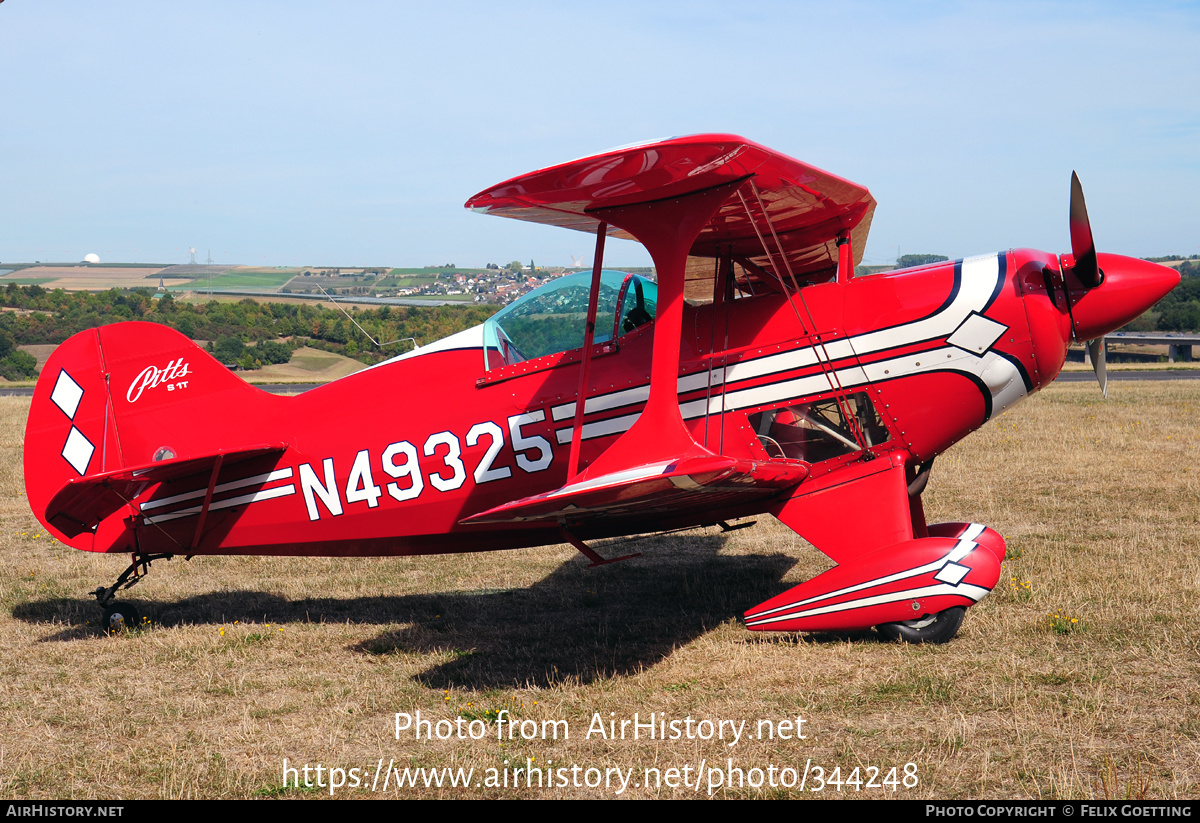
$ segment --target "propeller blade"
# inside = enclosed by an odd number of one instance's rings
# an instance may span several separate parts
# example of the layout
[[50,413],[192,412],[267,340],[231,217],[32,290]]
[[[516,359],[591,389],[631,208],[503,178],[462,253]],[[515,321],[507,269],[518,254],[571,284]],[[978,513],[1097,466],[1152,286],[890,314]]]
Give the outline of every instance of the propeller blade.
[[1088,342],[1087,347],[1094,371],[1102,391],[1103,396],[1107,398],[1107,385],[1105,345],[1105,339],[1101,337]]
[[1077,173],[1072,172],[1069,224],[1072,253],[1074,260],[1074,272],[1084,287],[1093,288],[1100,284],[1101,277],[1097,262],[1095,247],[1081,185]]

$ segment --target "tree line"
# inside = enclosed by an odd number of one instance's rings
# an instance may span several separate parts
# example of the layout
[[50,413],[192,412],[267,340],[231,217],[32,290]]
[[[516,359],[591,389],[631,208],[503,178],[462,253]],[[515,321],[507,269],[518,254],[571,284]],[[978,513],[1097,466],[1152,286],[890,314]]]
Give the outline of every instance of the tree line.
[[[346,355],[369,365],[395,355],[398,347],[378,348],[341,311],[316,303],[259,303],[253,300],[197,303],[176,300],[169,294],[156,299],[148,289],[71,292],[11,284],[0,290],[0,305],[10,311],[0,311],[0,373],[7,377],[5,363],[14,356],[31,370],[18,376],[32,376],[32,357],[14,347],[27,344],[59,344],[80,331],[116,322],[135,320],[164,324],[193,339],[206,340],[214,354],[221,345],[220,360],[255,367],[255,362],[275,362],[298,346],[310,346]],[[380,343],[413,337],[421,346],[481,323],[499,307],[473,304],[465,306],[350,308],[351,317]],[[227,361],[223,357],[236,352],[237,356]]]

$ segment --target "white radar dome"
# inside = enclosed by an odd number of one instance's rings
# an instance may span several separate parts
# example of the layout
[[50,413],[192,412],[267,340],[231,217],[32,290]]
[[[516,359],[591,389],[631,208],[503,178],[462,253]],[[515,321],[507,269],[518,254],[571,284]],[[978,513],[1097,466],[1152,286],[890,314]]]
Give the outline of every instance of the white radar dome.
[[84,262],[91,264],[96,264],[100,263],[100,259],[97,254],[93,253],[88,253],[84,258]]

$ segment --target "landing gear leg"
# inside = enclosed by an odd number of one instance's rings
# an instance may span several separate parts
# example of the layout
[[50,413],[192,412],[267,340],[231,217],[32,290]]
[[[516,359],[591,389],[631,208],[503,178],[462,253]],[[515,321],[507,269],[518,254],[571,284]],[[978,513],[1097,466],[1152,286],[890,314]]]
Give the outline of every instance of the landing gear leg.
[[117,579],[111,587],[98,587],[93,593],[104,610],[102,624],[106,633],[114,634],[126,629],[131,629],[137,626],[139,622],[138,612],[131,604],[114,601],[117,592],[137,584],[148,572],[152,561],[162,559],[171,559],[174,555],[169,553],[151,554],[142,554],[135,552],[132,556],[132,563]]

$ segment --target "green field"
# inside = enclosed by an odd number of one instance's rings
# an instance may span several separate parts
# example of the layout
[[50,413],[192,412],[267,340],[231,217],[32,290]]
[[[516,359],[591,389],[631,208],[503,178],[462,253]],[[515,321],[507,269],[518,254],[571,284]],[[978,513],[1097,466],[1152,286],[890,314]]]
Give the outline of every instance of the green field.
[[185,286],[171,287],[174,291],[212,288],[220,290],[238,289],[268,291],[279,289],[295,276],[296,269],[284,270],[235,270],[212,278],[200,277]]
[[11,283],[19,285],[39,285],[56,280],[59,278],[47,277],[9,277],[0,275],[6,284]]
[[437,277],[423,276],[402,276],[389,281],[385,286],[395,288],[406,288],[431,284],[436,281]]
[[252,383],[322,383],[332,381],[353,373],[364,368],[364,364],[339,354],[302,346],[293,352],[291,359],[287,364],[266,365],[262,369],[239,373],[243,378]]

